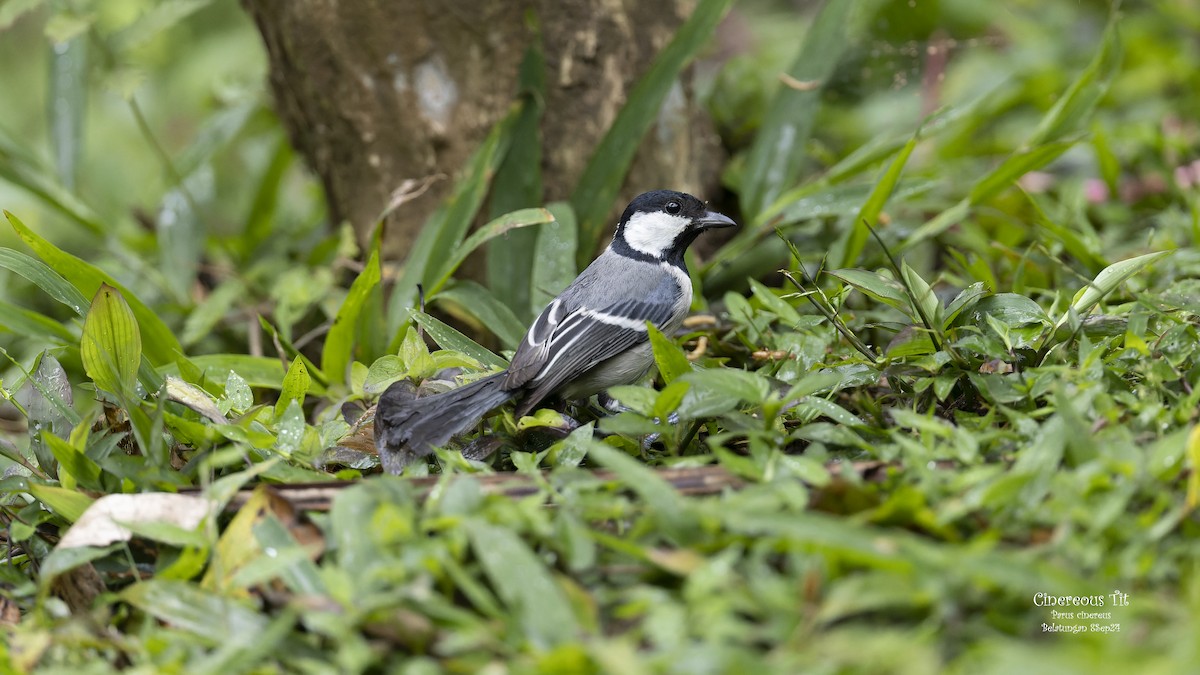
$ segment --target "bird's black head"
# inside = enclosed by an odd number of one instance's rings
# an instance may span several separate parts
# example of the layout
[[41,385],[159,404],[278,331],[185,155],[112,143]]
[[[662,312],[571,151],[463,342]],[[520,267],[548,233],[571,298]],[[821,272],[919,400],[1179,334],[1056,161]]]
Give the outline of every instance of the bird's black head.
[[694,196],[680,192],[665,190],[642,193],[632,201],[624,212],[614,237],[613,247],[625,254],[640,258],[651,258],[662,261],[682,262],[682,254],[701,232],[708,229],[736,226],[734,221],[726,216],[707,209],[706,205]]

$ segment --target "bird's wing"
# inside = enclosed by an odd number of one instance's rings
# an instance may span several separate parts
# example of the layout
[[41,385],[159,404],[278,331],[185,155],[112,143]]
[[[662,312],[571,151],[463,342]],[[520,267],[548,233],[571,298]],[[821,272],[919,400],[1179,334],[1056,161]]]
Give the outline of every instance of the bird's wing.
[[518,348],[508,370],[504,388],[510,389],[533,383],[539,396],[550,393],[561,385],[577,378],[597,364],[647,340],[646,322],[661,325],[670,321],[674,303],[642,300],[628,300],[600,309],[583,306],[567,309],[560,299],[556,299],[539,316]]

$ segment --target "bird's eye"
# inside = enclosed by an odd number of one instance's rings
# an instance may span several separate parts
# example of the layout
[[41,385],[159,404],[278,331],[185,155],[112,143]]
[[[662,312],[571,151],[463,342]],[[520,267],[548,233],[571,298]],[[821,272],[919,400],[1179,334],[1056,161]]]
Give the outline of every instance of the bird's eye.
[[679,203],[675,201],[671,201],[666,204],[665,209],[667,213],[674,215],[680,213],[682,207]]

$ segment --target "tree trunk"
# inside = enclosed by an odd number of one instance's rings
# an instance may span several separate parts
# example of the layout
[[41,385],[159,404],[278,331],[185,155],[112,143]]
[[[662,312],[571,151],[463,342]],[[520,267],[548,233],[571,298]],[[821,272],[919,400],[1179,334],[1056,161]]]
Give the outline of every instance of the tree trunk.
[[[369,2],[362,0],[242,0],[261,31],[270,59],[270,83],[278,111],[293,143],[323,182],[333,222],[348,221],[364,236],[395,190],[407,179],[420,179],[440,173],[453,177],[516,97],[518,65],[536,35],[528,19],[531,11],[537,19],[545,52],[547,90],[542,124],[544,200],[565,200],[631,87],[682,22],[694,3],[687,0],[657,2],[562,0],[469,0]],[[669,95],[657,124],[646,137],[629,176],[624,198],[646,189],[668,187],[705,194],[716,185],[720,149],[712,127],[695,106],[689,80]],[[390,217],[388,250],[403,255],[424,221],[450,190],[453,180],[443,180]]]

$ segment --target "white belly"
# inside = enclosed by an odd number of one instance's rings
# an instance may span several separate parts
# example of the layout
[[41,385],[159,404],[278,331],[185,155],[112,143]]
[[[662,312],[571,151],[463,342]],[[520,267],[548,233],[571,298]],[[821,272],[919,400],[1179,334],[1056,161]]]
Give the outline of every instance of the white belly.
[[643,377],[654,363],[654,359],[650,342],[646,342],[598,364],[561,390],[561,395],[566,398],[583,398],[602,391],[613,386],[634,383]]

